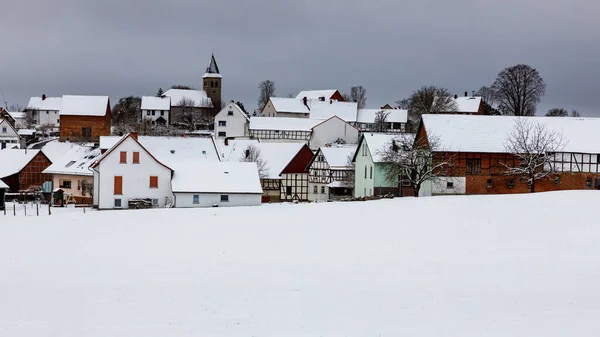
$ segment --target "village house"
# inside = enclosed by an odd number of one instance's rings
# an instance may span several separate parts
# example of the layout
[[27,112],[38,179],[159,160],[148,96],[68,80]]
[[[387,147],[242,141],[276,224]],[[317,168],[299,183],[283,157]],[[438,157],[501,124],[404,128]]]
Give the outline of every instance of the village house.
[[305,97],[310,100],[318,100],[325,101],[334,100],[342,102],[345,101],[343,96],[338,90],[334,89],[329,89],[325,90],[313,90],[301,91],[296,97],[296,99],[302,99]]
[[464,98],[457,95],[454,96],[454,101],[457,107],[456,111],[450,111],[446,113],[452,114],[475,115],[484,115],[484,107],[482,98],[474,95],[468,97],[468,92],[465,92]]
[[321,147],[316,153],[308,166],[309,172],[309,201],[320,201],[337,200],[353,196],[353,191],[354,181],[350,181],[353,177],[354,168],[352,162],[352,158],[356,150],[356,145],[352,146],[341,146]]
[[320,120],[297,118],[275,117],[254,117],[250,118],[249,129],[249,136],[253,138],[257,138],[265,142],[271,141],[284,142],[305,142],[312,150],[317,150],[319,147],[334,143],[353,144],[357,142],[359,133],[357,129],[337,116],[333,116],[326,120]]
[[62,107],[60,111],[60,141],[85,142],[98,142],[100,137],[110,135],[111,131],[111,110],[109,96],[86,96],[64,95],[62,98]]
[[[218,146],[222,160],[227,162],[254,161],[260,159],[262,167],[258,167],[263,191],[263,202],[292,201],[296,200],[303,201],[308,200],[308,172],[306,168],[314,153],[303,143],[263,142],[257,139],[229,139],[225,138]],[[251,158],[253,150],[259,158]]]
[[279,117],[302,118],[307,118],[319,120],[324,120],[332,117],[337,116],[347,122],[354,123],[357,117],[358,105],[354,102],[347,102],[332,100],[320,100],[304,98],[299,99],[295,98],[289,98],[271,97],[259,115],[263,117]]
[[170,115],[171,101],[170,97],[143,96],[141,104],[141,121],[149,121],[153,125],[161,125],[165,126],[170,124]]
[[248,116],[238,105],[233,102],[229,102],[215,117],[214,126],[214,133],[217,138],[234,137],[241,137],[248,134],[248,130],[250,118]]
[[386,164],[383,159],[383,154],[386,146],[390,146],[392,142],[399,135],[391,134],[364,133],[359,142],[353,157],[352,161],[355,165],[355,170],[354,197],[364,197],[391,194],[396,196],[400,196],[401,192],[398,179],[390,181],[386,178]]
[[20,147],[21,143],[21,138],[18,133],[7,119],[0,119],[0,150],[8,148]]
[[442,177],[424,187],[424,195],[526,193],[530,191],[528,184],[519,180],[517,176],[507,174],[508,168],[517,165],[516,157],[507,151],[506,145],[518,119],[535,123],[540,123],[548,130],[562,134],[564,146],[552,156],[551,165],[556,173],[536,183],[535,191],[547,191],[600,188],[600,146],[596,136],[600,127],[600,119],[595,118],[487,116],[453,115],[423,115],[421,124],[417,133],[417,141],[428,142],[433,136],[440,145],[433,151],[440,157],[451,158],[451,164]]
[[53,190],[61,189],[63,196],[63,201],[54,200],[64,204],[70,202],[80,204],[91,204],[93,193],[93,173],[89,168],[101,154],[99,147],[81,146],[77,144],[71,143],[71,148],[57,159],[53,160],[52,164],[41,173],[52,175],[52,182]]
[[[180,207],[202,207],[207,205],[224,206],[254,205],[256,191],[246,187],[251,185],[240,186],[240,190],[235,190],[230,183],[216,186],[201,186],[197,184],[210,178],[198,178],[187,181],[187,177],[194,172],[198,175],[210,174],[223,175],[227,170],[227,166],[214,166],[213,164],[220,161],[216,145],[212,137],[149,137],[130,134],[122,137],[100,137],[100,148],[104,153],[92,166],[94,177],[94,192],[93,205],[100,209],[129,208],[131,203],[140,200],[148,200],[155,207],[175,206]],[[237,172],[231,177],[237,181],[243,177],[250,178],[252,174],[239,171],[250,169],[255,170],[256,165],[231,168]],[[244,197],[235,197],[236,202],[229,202],[227,196],[237,194]],[[199,195],[198,203],[194,205],[194,195]],[[226,177],[220,177],[215,181],[225,181]],[[176,203],[176,194],[183,198]],[[219,197],[220,202],[215,204],[215,195]],[[192,205],[188,202],[191,197]],[[184,185],[190,184],[189,188]]]
[[11,193],[16,193],[25,190],[33,186],[37,186],[41,187],[44,183],[52,179],[51,175],[42,173],[45,169],[51,165],[51,162],[45,154],[40,150],[14,149],[5,149],[0,151],[0,178],[8,187]]
[[25,111],[30,114],[34,125],[47,127],[53,129],[57,129],[60,125],[60,113],[62,106],[63,97],[46,97],[46,95],[42,95],[41,97],[31,97]]
[[378,130],[374,130],[376,119],[379,112],[385,115],[385,125],[384,130],[380,130],[381,132],[400,133],[408,132],[410,128],[407,126],[408,120],[408,111],[404,109],[359,109],[357,115],[356,121],[353,125],[358,128],[362,132],[367,132],[380,131]]
[[6,206],[5,205],[5,195],[9,187],[1,180],[0,181],[0,210],[4,210]]

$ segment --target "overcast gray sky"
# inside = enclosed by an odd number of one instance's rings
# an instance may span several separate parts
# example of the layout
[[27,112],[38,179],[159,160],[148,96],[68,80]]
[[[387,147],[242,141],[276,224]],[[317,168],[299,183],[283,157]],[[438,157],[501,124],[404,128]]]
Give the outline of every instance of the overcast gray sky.
[[201,77],[213,51],[223,75],[223,100],[240,100],[249,108],[256,108],[257,83],[268,78],[275,81],[279,97],[305,89],[336,88],[346,93],[352,85],[363,85],[368,91],[367,105],[374,108],[407,96],[422,85],[433,84],[443,86],[458,94],[491,84],[499,70],[518,63],[526,63],[539,70],[547,85],[547,94],[539,108],[538,114],[552,107],[577,108],[585,116],[600,115],[600,20],[600,2],[589,0],[453,0],[361,0],[251,0],[102,0],[0,0],[1,19],[0,88],[7,102],[25,105],[30,96],[73,94],[109,95],[113,104],[121,97],[131,95],[153,95],[159,87],[167,88],[174,84],[186,84],[201,88]]

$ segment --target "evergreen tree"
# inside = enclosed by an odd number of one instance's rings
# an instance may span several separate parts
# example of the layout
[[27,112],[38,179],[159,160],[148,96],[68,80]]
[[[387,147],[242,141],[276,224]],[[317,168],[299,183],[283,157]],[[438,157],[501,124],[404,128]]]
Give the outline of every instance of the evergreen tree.
[[156,95],[158,97],[162,97],[164,96],[164,92],[162,88],[159,88],[159,89]]

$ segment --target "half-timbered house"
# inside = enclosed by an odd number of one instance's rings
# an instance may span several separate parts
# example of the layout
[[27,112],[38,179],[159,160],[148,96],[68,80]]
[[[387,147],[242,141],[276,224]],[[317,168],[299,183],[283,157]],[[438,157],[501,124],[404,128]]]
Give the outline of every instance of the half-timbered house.
[[354,168],[351,161],[356,150],[356,146],[321,147],[316,153],[308,166],[309,172],[309,201],[316,201],[338,200],[344,198],[353,196],[353,191],[354,181],[349,180],[354,178],[352,175]]
[[9,188],[12,193],[28,189],[33,186],[37,186],[41,187],[44,183],[51,180],[51,175],[42,173],[52,163],[41,150],[11,149],[0,150],[0,178]]
[[300,149],[281,172],[280,201],[309,201],[309,195],[308,166],[314,155],[311,149],[307,145],[303,145]]
[[417,134],[418,141],[427,141],[434,136],[440,147],[434,150],[439,157],[452,158],[451,165],[442,178],[425,186],[425,193],[429,195],[462,194],[488,194],[525,193],[531,191],[527,183],[519,181],[519,177],[507,175],[507,168],[517,164],[515,156],[507,151],[506,145],[518,119],[522,118],[533,123],[541,123],[547,130],[556,132],[562,135],[564,144],[561,151],[553,154],[554,160],[550,163],[556,173],[536,183],[535,191],[545,191],[600,188],[600,141],[597,130],[600,129],[600,119],[594,118],[486,116],[452,115],[424,115]]

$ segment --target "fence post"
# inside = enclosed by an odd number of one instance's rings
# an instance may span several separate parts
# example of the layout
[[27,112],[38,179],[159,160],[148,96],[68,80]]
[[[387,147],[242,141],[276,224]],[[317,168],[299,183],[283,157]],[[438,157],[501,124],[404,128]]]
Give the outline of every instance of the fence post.
[[13,202],[13,213],[15,217],[16,215],[16,208],[14,200]]
[[24,203],[23,205],[24,207],[24,211],[25,217],[27,215],[26,210],[26,205],[28,204]]
[[48,203],[48,214],[51,215],[51,203]]
[[38,217],[39,215],[39,203],[36,203],[36,213]]

